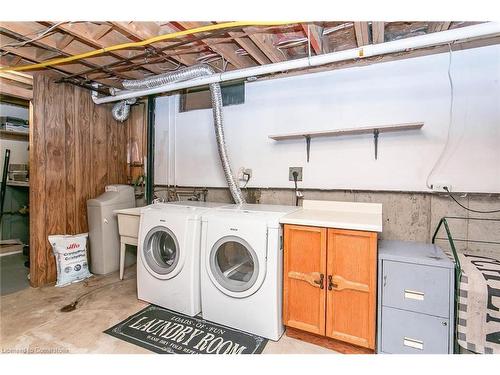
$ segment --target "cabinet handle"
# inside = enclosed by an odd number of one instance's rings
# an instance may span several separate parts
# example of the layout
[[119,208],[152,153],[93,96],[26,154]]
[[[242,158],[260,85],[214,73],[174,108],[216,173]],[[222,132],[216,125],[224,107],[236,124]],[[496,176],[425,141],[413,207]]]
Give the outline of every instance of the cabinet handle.
[[424,296],[425,296],[424,292],[415,291],[413,290],[405,289],[404,292],[404,298],[409,299],[411,299],[419,301],[424,301]]
[[330,292],[333,288],[337,288],[338,286],[338,284],[334,283],[332,279],[333,278],[332,275],[328,275],[328,290],[330,290]]
[[324,274],[320,274],[320,280],[314,280],[314,283],[318,284],[320,287],[320,289],[324,289]]
[[[318,272],[304,273],[296,271],[291,271],[289,272],[288,273],[288,277],[292,279],[303,281],[304,281],[310,284],[311,286],[316,287],[323,289],[324,287],[324,275]],[[319,280],[317,279],[319,276]]]
[[424,348],[424,342],[421,340],[419,340],[407,337],[404,337],[403,341],[403,345],[409,347],[420,350],[423,350]]

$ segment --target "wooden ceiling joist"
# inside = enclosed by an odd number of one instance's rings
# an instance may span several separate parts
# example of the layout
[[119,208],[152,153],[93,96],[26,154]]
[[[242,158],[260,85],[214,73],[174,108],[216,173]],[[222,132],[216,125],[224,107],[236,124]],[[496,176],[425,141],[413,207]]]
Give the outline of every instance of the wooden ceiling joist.
[[[31,64],[39,62],[36,57],[36,47],[15,48],[9,47],[5,47],[2,49],[10,54],[2,57],[2,65],[9,66],[16,65],[12,63],[14,60],[18,60],[18,63],[22,62],[27,64]],[[80,72],[88,66],[77,63],[73,64],[66,64],[51,68],[51,70],[64,74],[76,74]],[[117,86],[117,81],[106,79],[101,79],[98,81],[108,85],[113,86]],[[3,62],[4,58],[8,58],[9,56],[13,56],[10,63],[5,64]],[[2,35],[2,41],[11,39]]]
[[238,33],[232,32],[228,32],[229,35],[234,38],[234,41],[240,45],[258,64],[263,65],[271,63],[271,61],[257,46],[249,37],[243,36],[238,36]]
[[304,30],[305,35],[309,37],[312,48],[317,55],[323,53],[323,45],[322,38],[323,28],[315,24],[311,23],[309,24],[302,24],[303,32]]
[[[159,35],[160,31],[160,26],[153,22],[112,22],[112,23],[118,31],[135,41],[144,40]],[[191,55],[177,55],[175,54],[168,57],[175,60],[179,63],[186,66],[192,65],[196,63],[196,57]],[[170,47],[173,43],[171,42],[159,42],[152,45],[160,49]]]
[[243,29],[247,34],[248,36],[259,49],[274,63],[284,61],[286,60],[286,57],[275,47],[274,43],[274,39],[272,34],[267,34],[259,32],[259,30],[255,28],[248,27]]
[[10,66],[17,66],[21,61],[22,63],[23,58],[20,56],[18,56],[12,55],[12,57],[11,61],[7,64],[5,65]]
[[[59,50],[62,56],[77,55],[95,49],[79,41],[75,40],[67,45],[64,49],[57,49],[57,42],[65,36],[55,34],[50,34],[29,44],[35,45],[40,48],[44,48],[50,50]],[[40,31],[44,29],[44,26],[35,22],[2,22],[1,26],[6,29],[15,34],[20,38],[26,40],[30,39],[25,35],[37,35]],[[99,68],[99,66],[105,65],[117,61],[116,58],[104,55],[82,60],[80,60],[80,64],[86,65],[89,67]],[[133,79],[141,78],[144,76],[139,72],[129,72],[119,75],[124,78]],[[17,54],[14,50],[21,50],[26,48],[10,48],[9,52]],[[44,60],[34,56],[33,60],[39,62]]]
[[378,22],[374,21],[376,22],[372,22],[372,34],[373,44],[383,43],[385,40],[385,22]]
[[57,51],[41,48],[35,48],[35,56],[37,61],[43,61],[55,58],[61,56],[61,54]]
[[428,33],[437,32],[448,30],[451,24],[451,22],[430,22],[428,28]]
[[[176,69],[181,66],[192,66],[202,61],[205,54],[213,52],[221,56],[227,64],[226,69],[236,69],[285,61],[291,59],[304,57],[309,51],[319,54],[345,50],[392,40],[468,26],[478,22],[453,22],[449,21],[435,22],[388,22],[376,21],[370,22],[334,21],[328,22],[315,22],[266,27],[252,26],[199,33],[153,43],[145,47],[137,47],[111,51],[65,64],[49,67],[54,77],[63,76],[77,84],[92,80],[116,87],[120,87],[120,79],[138,79]],[[213,24],[215,22],[182,22],[174,21],[140,22],[133,21],[121,22],[65,22],[61,23],[28,21],[24,22],[0,22],[1,49],[0,62],[1,66],[21,66],[45,61],[52,58],[72,56],[119,44],[140,41],[161,35],[200,26]],[[368,58],[351,62],[342,62],[318,68],[326,70],[372,63]],[[421,49],[414,53],[421,55],[437,53],[443,45],[438,48]],[[284,72],[273,76],[292,75],[316,70],[305,70]],[[384,59],[415,56],[412,54],[388,54]],[[484,38],[484,43],[497,44],[498,37]],[[222,59],[212,62],[219,68],[223,67]],[[310,40],[310,48],[304,41],[304,35]],[[460,46],[473,45],[460,41]],[[54,25],[54,30],[47,30]],[[9,78],[0,76],[4,80]]]
[[[237,54],[238,46],[233,43],[229,42],[224,43],[219,40],[214,41],[210,39],[203,39],[202,43],[206,45],[209,49],[218,54],[231,64],[236,68],[246,68],[251,66],[255,66],[252,60],[246,56],[242,56]],[[209,22],[175,22],[183,29],[189,29],[203,26],[212,24]]]
[[358,46],[359,47],[370,44],[369,35],[369,31],[368,22],[354,22],[354,26],[357,44]]
[[93,39],[97,41],[101,39],[103,37],[113,29],[113,26],[111,25],[106,24],[96,25],[95,29],[92,34]]
[[[37,57],[37,53],[38,47],[25,47],[21,48],[7,47],[3,47],[3,51],[7,52],[13,55],[18,56],[18,58],[29,60],[31,62],[39,62]],[[75,73],[80,70],[84,68],[84,65],[78,64],[74,64],[70,65],[66,65],[57,67],[62,71],[66,71],[70,73]],[[9,38],[2,34],[2,41],[14,42],[17,40]]]
[[56,47],[61,50],[65,49],[75,38],[71,35],[64,35],[61,39],[56,42]]
[[[58,25],[58,29],[59,29],[94,48],[104,48],[109,46],[129,42],[125,37],[118,37],[122,34],[117,33],[115,34],[110,33],[112,26],[106,24],[100,25],[95,25],[98,30],[92,30],[84,23],[71,23],[67,24]],[[128,58],[141,53],[137,51],[116,51],[109,54],[119,60],[123,58]],[[146,65],[142,67],[148,71],[157,74],[164,72],[160,67],[153,65]]]

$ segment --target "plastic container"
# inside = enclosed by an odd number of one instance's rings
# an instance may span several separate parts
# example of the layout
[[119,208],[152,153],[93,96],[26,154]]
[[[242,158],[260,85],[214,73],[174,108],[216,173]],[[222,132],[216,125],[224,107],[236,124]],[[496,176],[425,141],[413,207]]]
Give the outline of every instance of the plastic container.
[[119,268],[120,244],[117,217],[113,212],[114,210],[135,207],[135,196],[133,187],[126,185],[110,185],[105,187],[105,193],[96,198],[87,201],[87,209],[90,244],[90,271],[95,274],[106,274],[117,271]]

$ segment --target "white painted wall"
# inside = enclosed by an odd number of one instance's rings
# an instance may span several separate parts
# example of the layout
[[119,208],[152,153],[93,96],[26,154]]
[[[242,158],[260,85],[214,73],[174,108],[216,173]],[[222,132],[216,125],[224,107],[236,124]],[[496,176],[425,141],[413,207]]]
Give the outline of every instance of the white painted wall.
[[[246,84],[246,104],[224,108],[225,132],[234,173],[243,166],[254,170],[249,187],[293,187],[288,180],[288,166],[304,166],[304,181],[300,184],[303,188],[426,191],[426,178],[444,146],[448,128],[450,92],[447,74],[449,54],[440,54],[366,66]],[[430,183],[447,182],[456,191],[479,192],[500,192],[500,45],[453,52],[451,70],[454,86],[455,103],[449,144],[443,161],[430,179]],[[157,99],[156,127],[155,184],[222,187],[226,186],[217,153],[210,109],[178,113],[178,95]],[[426,123],[421,131],[381,134],[379,141],[379,160],[374,160],[372,135],[316,139],[311,141],[311,161],[306,163],[305,141],[278,142],[268,139],[268,135],[307,130],[323,130],[419,121]]]
[[[0,139],[0,171],[3,167],[3,163],[6,149],[11,149],[10,160],[10,164],[27,164],[29,156],[28,149],[28,141],[10,140],[4,139]],[[0,116],[8,116],[17,117],[23,119],[28,120],[29,116],[29,112],[28,108],[12,105],[4,103],[0,103]],[[0,180],[1,178],[1,172],[0,174]]]

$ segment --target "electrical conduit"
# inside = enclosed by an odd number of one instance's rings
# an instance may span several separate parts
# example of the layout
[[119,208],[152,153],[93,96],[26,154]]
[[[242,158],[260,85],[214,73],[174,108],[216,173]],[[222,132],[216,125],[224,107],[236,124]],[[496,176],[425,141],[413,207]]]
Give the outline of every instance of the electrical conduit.
[[239,27],[262,26],[283,26],[297,23],[298,22],[282,21],[275,22],[271,21],[268,22],[264,21],[257,22],[239,21],[228,22],[217,24],[213,24],[162,35],[136,42],[132,42],[115,45],[99,49],[76,55],[60,58],[50,60],[39,63],[14,67],[0,67],[0,71],[24,71],[45,68],[45,67],[54,66],[95,56],[114,51],[147,46],[147,45],[158,42],[181,37],[187,35],[224,29]]
[[[219,82],[209,84],[211,96],[215,135],[219,154],[225,178],[232,196],[236,204],[244,204],[245,200],[231,169],[224,134],[222,107],[223,107],[221,90]],[[139,80],[126,80],[122,82],[123,87],[130,90],[135,90],[150,89],[174,83],[212,75],[216,72],[208,65],[196,65],[175,71],[154,76]],[[123,116],[128,109],[127,99],[118,103],[113,110],[113,116],[120,121],[124,121]],[[120,114],[119,118],[115,117],[115,112]],[[95,102],[95,94],[93,98]]]
[[220,82],[242,79],[292,70],[324,65],[336,62],[369,57],[405,51],[409,49],[415,49],[429,47],[465,39],[491,36],[500,34],[500,23],[494,22],[480,24],[408,38],[378,44],[368,45],[353,49],[275,63],[248,68],[217,73],[187,81],[168,83],[153,88],[135,89],[119,91],[114,95],[103,97],[96,97],[93,102],[100,104],[112,102],[149,95],[180,90],[186,88],[202,86]]

